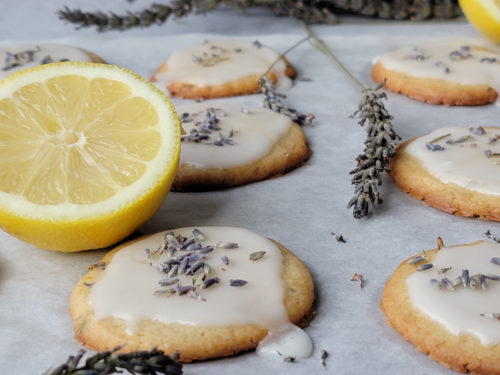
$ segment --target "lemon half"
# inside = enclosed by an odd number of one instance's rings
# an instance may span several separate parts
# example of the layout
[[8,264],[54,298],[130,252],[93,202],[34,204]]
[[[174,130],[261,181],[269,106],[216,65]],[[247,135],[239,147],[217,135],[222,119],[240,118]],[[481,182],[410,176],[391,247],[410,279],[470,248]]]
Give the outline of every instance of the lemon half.
[[161,205],[175,176],[180,150],[180,123],[171,101],[151,83],[132,72],[112,65],[72,62],[49,64],[16,73],[0,83],[0,226],[7,232],[24,241],[45,249],[64,251],[75,251],[109,246],[124,238],[151,217]]
[[500,0],[459,0],[459,3],[462,10],[468,21],[480,32],[492,40],[500,43]]

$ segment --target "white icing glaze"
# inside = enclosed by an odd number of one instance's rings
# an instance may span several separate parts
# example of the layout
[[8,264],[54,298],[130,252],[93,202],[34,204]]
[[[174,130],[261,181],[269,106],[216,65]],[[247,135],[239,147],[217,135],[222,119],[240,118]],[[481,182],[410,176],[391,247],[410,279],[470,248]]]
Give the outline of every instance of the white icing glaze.
[[[15,45],[5,49],[0,50],[0,80],[5,78],[14,72],[35,67],[41,65],[44,59],[49,58],[54,62],[64,60],[90,62],[92,61],[91,57],[81,49],[59,44],[32,44],[28,45]],[[20,65],[7,69],[16,59],[13,55],[17,54]]]
[[[182,142],[181,149],[180,163],[192,164],[200,168],[226,168],[247,165],[265,156],[272,148],[276,142],[289,131],[291,124],[290,118],[267,109],[261,108],[247,108],[248,113],[242,113],[241,106],[222,104],[214,106],[219,121],[217,125],[221,128],[220,132],[226,137],[232,128],[234,133],[232,137],[233,145],[216,146],[212,144],[208,144],[188,142]],[[194,121],[182,123],[184,130],[188,135],[191,129],[200,129],[195,124],[205,118],[207,108],[212,107],[204,103],[194,103],[196,104],[177,106],[176,109],[179,114],[190,113]],[[211,134],[211,139],[215,137],[216,131]]]
[[[258,47],[251,42],[232,40],[205,41],[206,42],[175,51],[167,60],[167,71],[155,74],[155,79],[160,87],[164,88],[174,81],[178,81],[199,86],[209,86],[220,85],[255,74],[263,75],[278,58],[279,54],[267,47],[263,46]],[[291,86],[291,81],[285,74],[286,63],[280,59],[273,68],[273,72],[277,75],[281,89]]]
[[[500,321],[482,316],[480,314],[500,313],[500,281],[487,280],[487,289],[483,291],[479,285],[475,289],[459,286],[453,292],[443,288],[438,290],[429,283],[432,278],[439,280],[445,277],[452,281],[462,274],[462,269],[468,269],[471,276],[479,273],[500,275],[500,266],[490,262],[491,258],[500,256],[500,245],[482,241],[474,244],[444,248],[438,251],[432,262],[433,268],[420,272],[416,272],[407,278],[406,283],[408,290],[408,294],[413,305],[430,318],[438,322],[454,335],[465,334],[470,334],[478,338],[483,345],[500,344]],[[438,269],[452,266],[449,271],[444,274],[437,274]]]
[[[493,153],[500,153],[500,139],[492,144],[489,143],[491,139],[500,136],[500,128],[492,127],[484,127],[485,135],[474,134],[469,128],[459,127],[444,127],[436,130],[431,133],[416,139],[406,147],[406,152],[418,159],[426,170],[436,178],[445,183],[452,183],[480,193],[495,195],[500,195],[500,158],[492,156],[488,158],[485,154],[485,150],[489,150]],[[451,136],[433,144],[444,147],[444,151],[429,151],[425,145],[438,137],[451,133]],[[470,136],[474,139],[465,142],[449,145],[446,141],[459,139],[464,136]]]
[[[107,266],[101,279],[94,284],[90,290],[89,301],[98,320],[109,316],[126,320],[128,334],[133,334],[141,320],[157,320],[166,324],[174,323],[203,326],[222,326],[255,324],[268,328],[272,343],[284,335],[291,335],[299,338],[303,342],[307,340],[301,336],[299,328],[290,329],[291,324],[284,304],[285,285],[281,277],[283,261],[279,248],[269,240],[246,229],[227,227],[199,227],[207,238],[201,242],[203,246],[215,245],[219,242],[235,242],[240,246],[235,249],[225,249],[217,246],[214,251],[207,254],[212,271],[209,277],[219,276],[221,282],[206,289],[198,289],[198,293],[207,301],[203,301],[184,295],[180,296],[175,294],[168,297],[153,294],[156,290],[168,288],[159,286],[157,281],[167,278],[166,274],[156,270],[155,265],[167,258],[154,256],[148,259],[144,251],[146,247],[152,251],[157,248],[164,237],[164,232],[158,233],[129,245],[114,255],[112,260]],[[295,348],[285,343],[276,345],[284,355],[289,352],[299,357],[309,356],[311,351],[307,345]],[[249,283],[242,287],[230,287],[228,281],[232,279],[243,279]],[[256,261],[249,261],[249,254],[256,251],[265,251],[265,256]],[[174,230],[175,235],[189,236],[194,228],[182,228]],[[180,285],[192,285],[191,277],[179,275]],[[220,258],[225,255],[229,258],[229,265],[224,265]]]
[[[458,84],[487,84],[500,93],[500,49],[495,45],[484,40],[472,39],[437,41],[404,48],[381,55],[378,60],[387,70],[393,70],[416,77],[441,79]],[[454,60],[450,55],[454,50],[466,57],[470,54],[470,58],[461,59],[456,52]],[[480,61],[485,58],[493,58],[497,61],[490,63]],[[425,59],[416,59],[415,56],[425,56]]]
[[279,359],[283,359],[287,357],[291,357],[299,359],[308,357],[312,354],[313,348],[313,344],[311,338],[300,328],[290,323],[289,323],[282,326],[278,329],[269,333],[259,344],[257,350],[257,354],[266,357]]

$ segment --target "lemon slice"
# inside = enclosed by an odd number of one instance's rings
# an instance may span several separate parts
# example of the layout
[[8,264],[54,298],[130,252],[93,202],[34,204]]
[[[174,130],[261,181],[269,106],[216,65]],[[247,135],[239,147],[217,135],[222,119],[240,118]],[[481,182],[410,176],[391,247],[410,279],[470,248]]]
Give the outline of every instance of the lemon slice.
[[70,62],[45,65],[16,73],[0,83],[0,226],[6,231],[24,241],[45,249],[65,251],[74,251],[104,247],[115,243],[128,235],[153,215],[163,202],[175,175],[180,151],[180,123],[172,104],[166,96],[149,82],[128,70],[110,65]]
[[481,33],[491,39],[497,42],[500,42],[500,0],[459,0],[460,6],[468,21]]

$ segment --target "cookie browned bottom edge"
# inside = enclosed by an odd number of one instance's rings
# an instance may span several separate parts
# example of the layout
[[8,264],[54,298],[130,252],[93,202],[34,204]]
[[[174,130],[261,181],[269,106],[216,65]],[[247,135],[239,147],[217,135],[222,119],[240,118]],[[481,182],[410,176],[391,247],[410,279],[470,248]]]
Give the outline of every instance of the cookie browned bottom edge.
[[414,139],[404,142],[397,148],[396,153],[391,162],[390,170],[390,174],[401,190],[417,199],[424,201],[428,205],[445,212],[460,216],[469,217],[476,217],[487,220],[500,221],[500,197],[484,194],[450,183],[444,183],[439,180],[426,171],[421,163],[415,158],[407,153],[405,149]]
[[84,49],[81,49],[82,51],[88,55],[91,59],[93,63],[101,63],[105,64],[106,63],[101,57],[94,53]]
[[[259,80],[262,74],[253,74],[234,81],[230,81],[224,84],[218,85],[198,86],[194,84],[187,83],[180,81],[175,81],[168,84],[166,88],[170,94],[178,98],[185,99],[207,99],[227,97],[252,94],[260,92]],[[286,62],[285,75],[292,79],[296,77],[296,72],[292,65],[288,62],[286,58],[282,58]],[[168,71],[167,62],[166,60],[154,74],[151,79],[152,82],[157,82],[156,74]],[[271,71],[267,75],[272,82],[276,83],[278,79],[277,75]]]
[[[412,304],[409,298],[405,280],[415,271],[416,267],[407,263],[410,258],[401,263],[386,283],[380,305],[381,310],[385,313],[388,323],[408,341],[414,345],[424,354],[428,354],[430,358],[456,371],[463,373],[469,372],[478,375],[500,375],[500,345],[483,346],[477,338],[467,334],[455,335],[451,334],[440,324],[421,313]],[[418,255],[427,255],[427,261],[431,262],[437,250],[430,250]]]
[[299,166],[309,159],[311,151],[307,145],[304,133],[300,127],[293,122],[290,129],[273,147],[267,155],[252,163],[247,165],[229,168],[200,168],[187,163],[180,164],[174,181],[172,185],[172,190],[181,191],[202,191],[229,188],[281,175]]
[[498,97],[498,93],[491,87],[487,85],[465,85],[448,82],[444,80],[427,78],[416,77],[393,70],[386,69],[380,62],[377,62],[372,69],[371,74],[373,80],[377,83],[382,83],[386,78],[385,88],[393,92],[400,93],[416,100],[427,103],[438,105],[442,104],[447,105],[460,105],[467,106],[488,104],[494,102]]
[[[73,319],[75,339],[87,348],[97,350],[109,350],[121,345],[127,344],[119,352],[129,352],[135,350],[147,350],[156,347],[167,354],[172,354],[177,351],[181,352],[180,362],[188,362],[232,355],[242,351],[254,349],[267,334],[267,329],[256,324],[218,327],[196,327],[179,324],[165,324],[158,321],[149,320],[140,322],[135,335],[127,336],[125,320],[111,318],[107,318],[100,320],[95,319],[94,312],[88,301],[91,285],[97,281],[103,275],[103,269],[95,268],[82,277],[72,293],[70,305],[70,313]],[[277,242],[273,241],[279,248],[283,255],[283,267],[282,276],[286,287],[284,303],[291,322],[302,327],[306,326],[314,315],[314,286],[311,275],[301,260],[287,249]],[[118,247],[104,256],[101,261],[108,265],[114,253],[131,243],[142,239],[139,238]],[[171,344],[165,348],[165,342]]]

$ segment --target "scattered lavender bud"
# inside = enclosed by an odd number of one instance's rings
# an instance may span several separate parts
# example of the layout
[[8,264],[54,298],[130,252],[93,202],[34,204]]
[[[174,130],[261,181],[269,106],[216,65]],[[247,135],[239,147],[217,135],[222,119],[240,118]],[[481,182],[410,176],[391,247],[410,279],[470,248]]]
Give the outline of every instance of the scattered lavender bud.
[[488,279],[496,281],[500,281],[500,275],[488,274],[486,274],[484,275],[486,279]]
[[263,251],[257,251],[259,252],[254,252],[249,255],[249,260],[254,261],[261,259],[265,254],[267,252]]
[[419,266],[416,270],[417,271],[424,271],[429,269],[433,267],[433,264],[429,263],[425,263],[427,264],[423,264]]
[[441,281],[442,286],[443,286],[449,290],[454,291],[452,290],[456,290],[455,289],[452,282],[447,278],[442,278]]
[[336,241],[339,242],[346,243],[346,242],[342,234],[336,234],[333,232],[332,231],[331,235],[335,236]]
[[220,283],[220,279],[218,277],[214,277],[212,278],[207,279],[203,282],[202,287],[204,289],[209,288],[211,286],[215,284]]
[[458,287],[463,284],[462,277],[461,276],[457,277],[454,281],[453,279],[453,285],[455,288]]
[[177,285],[177,287],[175,289],[177,293],[179,296],[182,295],[186,294],[194,288],[191,286],[183,286]]
[[196,240],[201,241],[205,240],[205,236],[200,230],[195,228],[192,232],[192,233]]
[[495,257],[491,258],[490,262],[497,265],[500,265],[500,257]]
[[326,359],[328,356],[328,352],[325,350],[321,350],[321,355],[320,357],[322,366],[326,368]]
[[433,287],[437,289],[441,289],[442,285],[440,281],[435,279],[431,279],[430,282]]
[[237,243],[233,242],[223,242],[221,245],[222,248],[227,249],[235,249],[239,247],[239,245]]
[[173,265],[169,271],[168,270],[167,276],[170,277],[175,277],[178,273],[179,265]]
[[443,274],[449,271],[452,267],[450,266],[451,267],[446,267],[442,268],[437,271],[438,274]]
[[176,288],[170,288],[166,289],[158,290],[154,291],[153,295],[168,296],[169,296],[175,293],[176,292]]
[[500,320],[500,313],[483,313],[479,315],[485,317],[487,317],[485,318]]
[[433,151],[444,151],[445,149],[444,147],[438,144],[430,143],[426,143],[425,145],[428,150]]
[[463,269],[465,270],[462,270],[462,281],[463,287],[467,287],[467,286],[469,283],[470,279],[469,275],[469,271],[467,269]]
[[198,250],[198,253],[201,254],[206,254],[213,251],[215,249],[211,246],[207,246],[207,247],[202,248]]
[[238,279],[231,279],[233,280],[229,280],[229,285],[232,286],[237,287],[241,287],[247,284],[248,282],[244,280]]
[[410,264],[417,264],[425,260],[426,260],[427,257],[424,255],[420,255],[422,256],[417,256],[410,259],[407,263]]
[[469,127],[469,130],[473,133],[477,135],[484,135],[486,133],[483,127],[479,126],[477,127]]
[[481,274],[480,275],[479,277],[480,283],[482,290],[486,290],[486,279],[485,275]]
[[158,281],[158,284],[162,286],[167,286],[172,285],[178,282],[180,280],[177,278],[173,278],[173,277],[171,278],[163,279]]

